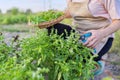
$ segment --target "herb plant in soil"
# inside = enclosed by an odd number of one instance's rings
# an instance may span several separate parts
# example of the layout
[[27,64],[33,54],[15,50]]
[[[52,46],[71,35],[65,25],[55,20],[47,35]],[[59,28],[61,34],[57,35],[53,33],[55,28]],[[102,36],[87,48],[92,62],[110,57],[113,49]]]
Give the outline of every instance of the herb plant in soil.
[[[76,33],[71,33],[71,35],[66,38],[68,39],[63,39],[61,35],[54,34],[52,33],[48,36],[47,30],[46,29],[40,30],[35,34],[35,35],[29,38],[23,40],[19,42],[19,46],[20,50],[19,51],[15,51],[13,56],[7,55],[10,57],[5,58],[4,57],[0,63],[3,65],[0,65],[1,70],[0,71],[0,80],[89,80],[92,76],[93,78],[93,74],[92,70],[94,69],[94,64],[96,64],[93,60],[93,56],[90,54],[91,50],[82,45],[83,44],[79,42],[79,35]],[[2,64],[2,61],[4,61],[4,64]],[[8,54],[9,54],[9,52],[5,52]],[[7,54],[2,54],[5,55]],[[14,48],[13,46],[12,48]]]
[[1,34],[0,37],[0,80],[44,80],[44,76],[43,78],[42,73],[48,72],[48,69],[37,67],[32,68],[34,67],[32,67],[33,63],[31,63],[31,60],[32,58],[28,56],[29,57],[25,58],[26,55],[23,55],[22,50],[20,46],[22,42],[22,41],[17,40],[17,41],[14,42],[14,40],[11,40],[10,45],[8,45],[4,42],[4,38]]
[[[56,34],[51,34],[49,37],[46,30],[39,30],[36,36],[30,38],[23,41],[22,50],[25,56],[26,53],[28,55],[24,58],[27,58],[28,56],[31,57],[33,62],[34,62],[34,66],[32,67],[39,67],[48,69],[48,73],[47,73],[43,76],[47,76],[47,79],[50,80],[88,80],[93,74],[92,69],[93,71],[95,62],[93,60],[93,56],[90,55],[91,50],[83,46],[79,41],[79,35],[76,33],[71,33],[71,35],[67,37],[67,39],[66,40],[61,37],[62,35],[60,36]],[[91,58],[88,58],[89,57]]]

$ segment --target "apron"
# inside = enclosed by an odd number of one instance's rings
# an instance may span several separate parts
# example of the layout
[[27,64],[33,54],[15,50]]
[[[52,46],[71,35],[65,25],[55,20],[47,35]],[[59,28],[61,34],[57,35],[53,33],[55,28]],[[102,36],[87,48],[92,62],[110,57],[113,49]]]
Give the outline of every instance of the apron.
[[[81,34],[83,34],[83,32],[90,30],[95,30],[104,28],[108,26],[109,24],[110,26],[110,21],[108,19],[101,17],[94,17],[91,13],[88,7],[89,0],[83,0],[80,2],[72,2],[72,0],[68,3],[68,8],[70,13],[73,18],[73,23],[76,30],[78,32]],[[107,37],[102,40],[95,48],[96,49],[96,53],[98,54],[102,48],[103,48],[107,41],[109,37],[108,35]]]

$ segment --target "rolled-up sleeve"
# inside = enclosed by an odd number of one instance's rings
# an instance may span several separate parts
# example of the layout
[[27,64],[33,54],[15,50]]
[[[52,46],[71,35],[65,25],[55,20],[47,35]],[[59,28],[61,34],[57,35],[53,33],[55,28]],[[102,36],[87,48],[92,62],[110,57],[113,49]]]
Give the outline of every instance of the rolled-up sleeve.
[[105,8],[110,16],[111,19],[120,19],[120,0],[104,0],[105,2],[104,1],[105,5],[104,3],[105,7]]

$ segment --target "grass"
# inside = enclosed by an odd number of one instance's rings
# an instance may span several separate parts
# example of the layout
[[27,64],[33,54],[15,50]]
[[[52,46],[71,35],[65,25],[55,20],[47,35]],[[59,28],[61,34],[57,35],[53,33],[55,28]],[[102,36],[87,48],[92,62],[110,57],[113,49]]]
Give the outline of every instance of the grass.
[[110,51],[112,53],[120,53],[120,31],[117,31],[115,34],[115,36],[112,47]]
[[111,77],[106,77],[101,80],[113,80],[113,78]]

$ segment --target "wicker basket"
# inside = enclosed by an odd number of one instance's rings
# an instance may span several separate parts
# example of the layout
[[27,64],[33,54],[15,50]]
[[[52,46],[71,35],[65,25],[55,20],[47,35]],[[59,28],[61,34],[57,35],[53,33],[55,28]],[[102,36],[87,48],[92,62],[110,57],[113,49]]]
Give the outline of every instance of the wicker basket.
[[57,23],[61,22],[65,17],[66,19],[66,16],[64,15],[60,16],[59,18],[46,22],[40,23],[37,25],[35,26],[38,26],[40,29],[45,28],[52,26]]

